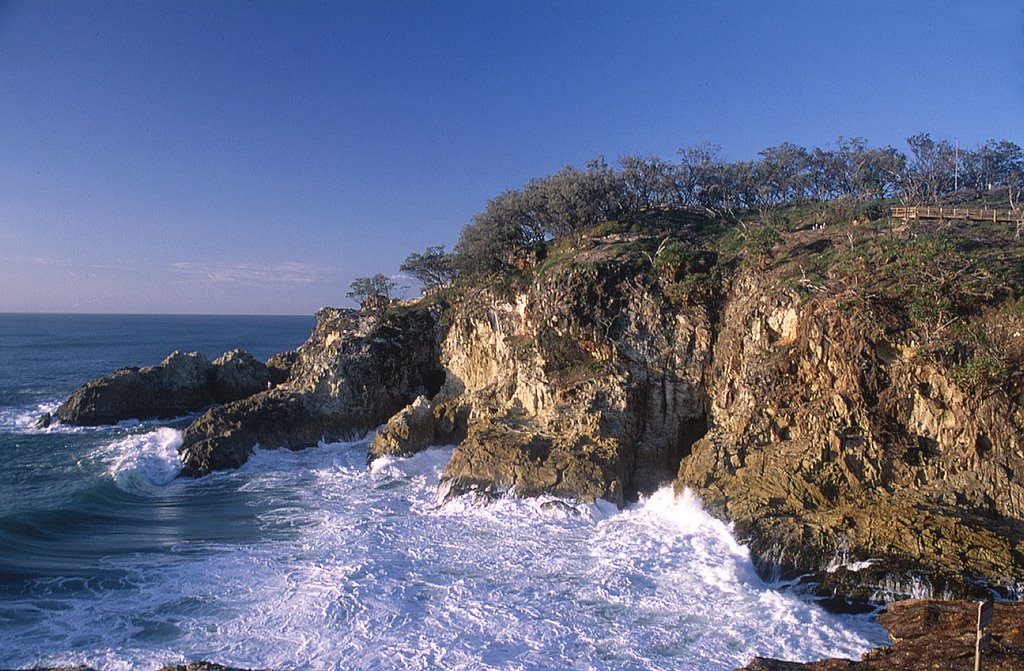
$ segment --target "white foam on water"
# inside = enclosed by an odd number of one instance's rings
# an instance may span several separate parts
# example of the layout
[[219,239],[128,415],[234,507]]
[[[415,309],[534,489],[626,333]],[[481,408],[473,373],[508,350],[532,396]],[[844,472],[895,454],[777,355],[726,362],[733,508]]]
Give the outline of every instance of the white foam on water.
[[58,424],[54,424],[46,428],[37,428],[34,424],[46,413],[53,413],[60,404],[59,400],[37,404],[30,407],[5,407],[0,410],[0,431],[12,433],[50,432],[75,429],[79,427],[71,427]]
[[[0,601],[0,645],[0,667],[85,663],[104,669],[156,669],[169,662],[195,658],[251,668],[334,669],[697,669],[733,669],[757,654],[805,661],[829,656],[854,657],[885,640],[884,631],[863,617],[838,617],[768,587],[755,573],[747,549],[735,541],[728,525],[709,516],[691,494],[676,498],[668,488],[621,512],[606,502],[588,504],[554,499],[504,500],[483,507],[467,496],[441,507],[436,498],[438,480],[452,449],[432,449],[407,459],[381,459],[366,467],[366,443],[324,445],[300,452],[258,450],[244,468],[187,483],[198,499],[207,489],[232,484],[251,498],[266,537],[256,543],[182,543],[166,553],[110,558],[108,567],[125,573],[122,588],[74,590],[58,581],[38,581],[33,598]],[[157,430],[139,443],[119,445],[126,471],[149,473],[130,453],[159,454],[179,438]]]
[[160,427],[152,431],[128,436],[96,450],[92,456],[100,458],[107,466],[107,471],[121,489],[136,493],[147,493],[166,486],[177,477],[182,468],[182,463],[178,450],[182,443],[182,433],[178,430],[166,427]]

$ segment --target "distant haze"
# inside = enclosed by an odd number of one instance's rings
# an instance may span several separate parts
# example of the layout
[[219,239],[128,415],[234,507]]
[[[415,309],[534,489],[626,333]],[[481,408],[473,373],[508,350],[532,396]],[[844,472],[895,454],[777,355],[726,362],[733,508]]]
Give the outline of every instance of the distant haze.
[[432,245],[452,246],[461,230],[492,196],[598,155],[651,154],[673,160],[677,148],[712,140],[733,160],[783,142],[823,147],[841,135],[897,146],[919,130],[972,147],[994,137],[1024,142],[1024,3],[991,0],[895,2],[512,2],[58,2],[0,2],[0,311],[308,314],[321,305],[350,305],[345,294],[352,279],[380,272],[394,276],[406,255]]

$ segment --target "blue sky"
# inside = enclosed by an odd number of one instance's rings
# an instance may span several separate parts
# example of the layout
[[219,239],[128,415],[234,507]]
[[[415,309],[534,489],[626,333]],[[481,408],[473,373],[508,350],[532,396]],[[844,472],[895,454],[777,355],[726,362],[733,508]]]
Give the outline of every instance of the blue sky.
[[711,140],[732,160],[753,158],[760,149],[786,141],[810,146],[831,144],[838,135],[866,137],[873,144],[897,144],[921,129],[970,147],[993,137],[1024,143],[1024,1],[985,0],[900,2],[621,1],[243,2],[0,1],[0,311],[306,314],[323,305],[342,305],[351,279],[379,272],[394,274],[407,254],[434,244],[453,245],[459,231],[491,196],[597,155],[652,154],[672,158],[679,147]]

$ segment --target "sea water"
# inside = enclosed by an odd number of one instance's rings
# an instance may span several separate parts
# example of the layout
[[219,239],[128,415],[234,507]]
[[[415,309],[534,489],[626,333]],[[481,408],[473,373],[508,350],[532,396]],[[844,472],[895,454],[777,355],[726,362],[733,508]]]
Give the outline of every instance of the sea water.
[[178,448],[187,418],[172,422],[126,422],[114,427],[35,429],[33,420],[87,380],[121,366],[156,364],[174,349],[202,351],[212,358],[238,346],[263,359],[301,343],[314,323],[311,318],[0,315],[0,668],[85,664],[101,669],[157,669],[164,664],[199,659],[252,668],[303,669],[733,669],[757,655],[807,661],[829,656],[854,658],[886,639],[880,627],[864,616],[836,616],[762,581],[728,525],[705,514],[696,498],[664,489],[622,511],[604,502],[589,504],[552,499],[504,500],[485,505],[466,497],[441,505],[437,482],[453,448],[441,446],[407,459],[367,461],[368,439],[296,451],[257,451],[244,467],[195,479],[179,478]]

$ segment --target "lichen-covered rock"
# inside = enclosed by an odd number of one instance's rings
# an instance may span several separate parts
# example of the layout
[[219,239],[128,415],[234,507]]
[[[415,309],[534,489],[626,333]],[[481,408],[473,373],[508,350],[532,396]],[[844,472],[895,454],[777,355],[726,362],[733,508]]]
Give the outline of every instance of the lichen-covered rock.
[[370,446],[369,460],[384,456],[408,456],[424,449],[433,443],[435,436],[434,430],[435,419],[429,403],[424,396],[418,396],[414,402],[394,415],[383,429],[377,433]]

